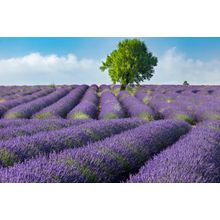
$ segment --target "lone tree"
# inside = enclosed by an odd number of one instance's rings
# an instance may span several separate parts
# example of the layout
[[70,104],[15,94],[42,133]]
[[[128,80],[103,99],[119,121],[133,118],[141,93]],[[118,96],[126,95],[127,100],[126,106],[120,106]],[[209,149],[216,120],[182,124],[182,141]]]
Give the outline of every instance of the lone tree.
[[105,62],[103,62],[99,69],[104,72],[107,68],[113,84],[114,84],[118,81],[121,85],[121,90],[125,90],[126,86],[132,83],[138,83],[146,79],[150,79],[153,75],[154,71],[154,66],[157,66],[158,61],[156,57],[151,54],[148,50],[144,42],[137,39],[126,39],[126,40],[119,42],[117,50],[112,51],[110,55],[108,55]]
[[183,85],[188,86],[189,84],[186,80],[185,82],[184,80]]

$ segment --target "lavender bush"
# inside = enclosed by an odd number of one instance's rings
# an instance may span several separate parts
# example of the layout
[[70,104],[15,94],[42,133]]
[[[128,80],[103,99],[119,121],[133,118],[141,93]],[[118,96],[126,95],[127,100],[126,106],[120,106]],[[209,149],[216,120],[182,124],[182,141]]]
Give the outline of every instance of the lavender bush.
[[140,170],[136,175],[129,177],[131,178],[127,181],[132,183],[137,182],[156,182],[179,183],[201,183],[201,182],[205,183],[220,182],[220,163],[219,159],[220,155],[220,122],[210,122],[203,124],[199,125],[183,138],[173,145],[158,155],[148,162]]
[[100,107],[101,109],[99,115],[99,119],[107,119],[122,118],[125,116],[124,112],[119,102],[115,96],[115,95],[110,92],[110,90],[106,90],[105,92],[102,92],[100,100]]
[[0,182],[135,182],[220,182],[219,146],[220,140],[220,86],[162,85],[148,85],[128,86],[124,91],[120,91],[120,85],[55,85],[24,86],[0,86]]
[[23,161],[26,159],[31,158],[40,154],[46,154],[50,153],[54,151],[58,152],[66,148],[76,148],[84,145],[89,142],[93,142],[104,138],[138,126],[139,125],[145,123],[141,120],[136,119],[132,119],[122,120],[119,119],[117,120],[102,121],[102,120],[84,124],[77,126],[61,129],[57,131],[41,132],[37,134],[30,136],[23,136],[0,142],[0,164],[3,166],[10,166],[17,162]]
[[88,88],[88,86],[86,85],[81,85],[83,86],[79,86],[73,90],[68,94],[64,97],[55,103],[45,108],[39,112],[34,115],[33,118],[43,119],[54,118],[65,118],[66,114],[74,107],[78,104],[81,98],[85,92]]
[[31,120],[30,122],[26,120],[21,121],[21,123],[19,123],[19,126],[8,126],[10,127],[0,129],[0,140],[6,140],[20,136],[30,136],[39,132],[57,130],[65,127],[76,126],[77,126],[86,122],[91,122],[91,120],[77,120],[73,121],[61,119],[53,119],[49,120]]
[[22,104],[25,103],[29,102],[35,99],[46,95],[54,91],[54,89],[53,89],[47,88],[49,89],[42,90],[33,94],[22,97],[18,99],[16,99],[10,100],[6,102],[0,103],[0,116],[2,116],[5,112],[9,110],[9,109]]
[[79,149],[68,150],[64,151],[59,154],[52,154],[49,158],[42,156],[36,159],[32,159],[22,164],[15,165],[14,167],[7,169],[0,170],[0,182],[118,182],[126,178],[130,172],[134,172],[147,160],[153,155],[174,142],[182,135],[189,131],[190,127],[188,124],[180,121],[171,121],[160,121],[149,123],[106,139]]
[[30,118],[33,114],[37,112],[43,108],[55,102],[64,96],[68,93],[68,90],[66,89],[60,88],[62,89],[58,89],[52,93],[44,97],[36,99],[36,100],[29,102],[25,104],[20,105],[7,111],[5,115],[4,116],[5,119],[24,118]]
[[85,119],[94,118],[96,117],[98,108],[97,109],[98,102],[97,89],[95,88],[90,87],[86,92],[81,101],[75,108],[68,113],[67,118],[70,119]]
[[131,95],[127,92],[126,91],[122,91],[118,94],[118,98],[121,104],[125,109],[129,116],[134,117],[136,117],[147,120],[148,121],[154,120],[155,115],[153,109],[146,105],[145,105],[138,100],[138,99]]

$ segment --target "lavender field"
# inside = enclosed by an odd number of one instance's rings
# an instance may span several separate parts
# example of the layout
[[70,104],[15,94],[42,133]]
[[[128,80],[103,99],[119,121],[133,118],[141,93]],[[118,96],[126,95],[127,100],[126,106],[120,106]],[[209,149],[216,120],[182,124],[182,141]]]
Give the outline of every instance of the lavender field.
[[220,182],[220,86],[153,85],[144,85],[133,87],[128,87],[121,92],[119,85],[86,85],[52,86],[0,86],[0,182],[14,182],[31,183],[35,182],[48,183],[52,182],[73,183],[89,182],[112,183],[121,182],[125,183],[176,182]]

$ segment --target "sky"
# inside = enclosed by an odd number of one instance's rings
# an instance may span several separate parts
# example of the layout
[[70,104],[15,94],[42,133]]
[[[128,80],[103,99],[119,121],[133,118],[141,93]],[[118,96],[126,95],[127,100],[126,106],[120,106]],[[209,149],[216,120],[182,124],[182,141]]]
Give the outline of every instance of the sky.
[[[117,48],[118,42],[126,38],[87,38],[0,38],[0,85],[24,85],[47,84],[94,84],[110,84],[111,82],[107,72],[102,73],[99,69],[101,63],[111,51]],[[158,57],[158,64],[155,70],[154,76],[148,81],[142,82],[148,84],[181,84],[186,80],[191,84],[220,84],[220,38],[181,38],[177,37],[173,38],[144,38],[139,38],[144,41],[151,52]]]

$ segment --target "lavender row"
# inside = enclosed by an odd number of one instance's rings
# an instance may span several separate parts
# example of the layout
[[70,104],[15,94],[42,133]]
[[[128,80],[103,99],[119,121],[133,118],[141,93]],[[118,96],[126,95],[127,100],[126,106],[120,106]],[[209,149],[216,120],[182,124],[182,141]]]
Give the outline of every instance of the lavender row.
[[54,151],[58,152],[67,148],[76,148],[84,145],[89,142],[93,142],[104,138],[138,126],[139,125],[145,123],[141,120],[135,119],[122,120],[118,119],[119,120],[107,121],[102,121],[102,120],[84,124],[76,127],[72,127],[66,128],[56,131],[43,132],[30,136],[23,136],[12,139],[5,141],[0,142],[0,164],[3,166],[10,166],[15,163],[24,161],[25,159],[29,159],[36,156],[40,154],[48,154]]
[[171,119],[177,119],[184,120],[192,124],[196,124],[196,119],[193,113],[192,109],[190,109],[189,103],[186,103],[185,99],[183,100],[177,101],[175,95],[166,95],[156,94],[153,96],[142,89],[143,90],[138,91],[135,96],[141,101],[146,104],[147,104],[152,108],[153,108],[156,113],[158,118]]
[[8,110],[4,116],[5,119],[24,118],[29,118],[35,113],[39,111],[45,107],[55,102],[64,96],[69,92],[67,89],[61,88],[59,89],[58,89],[52,93],[44,97],[39,98],[30,102],[23,104],[9,110],[9,112]]
[[[0,119],[0,132],[1,132],[6,129],[14,129],[25,126],[26,125],[32,124],[34,126],[40,124],[46,124],[50,122],[63,122],[61,121],[71,124],[79,123],[81,122],[76,122],[64,119],[47,119],[43,120],[35,119],[14,119],[10,120],[6,119]],[[93,121],[88,119],[84,121]],[[83,120],[82,121],[83,123]]]
[[5,98],[11,96],[18,94],[21,95],[23,94],[24,95],[28,94],[27,95],[37,91],[38,89],[38,91],[43,88],[39,87],[40,86],[14,86],[16,87],[10,86],[6,86],[4,87],[0,86],[0,96]]
[[101,109],[99,115],[99,119],[108,119],[121,118],[125,117],[124,111],[123,110],[119,102],[115,96],[109,91],[111,90],[107,90],[101,93],[100,103],[100,107]]
[[15,99],[7,100],[3,103],[1,103],[1,106],[4,106],[10,108],[20,104],[22,104],[26,102],[30,101],[37,98],[48,94],[54,91],[54,89],[50,88],[46,88],[41,90],[40,90],[32,93],[25,96],[21,97]]
[[97,114],[98,107],[98,103],[97,88],[91,87],[86,91],[86,92],[79,104],[68,113],[67,118],[70,119],[84,119],[95,118]]
[[220,119],[219,94],[218,89],[213,87],[204,86],[200,88],[199,86],[195,87],[191,86],[187,87],[175,86],[165,86],[167,87],[158,86],[154,90],[153,94],[150,94],[151,100],[149,101],[149,105],[155,108],[160,113],[163,118],[176,118],[184,120],[194,124],[201,121],[209,119],[216,120]]
[[11,127],[0,129],[0,138],[1,142],[3,139],[4,141],[9,139],[18,137],[19,136],[28,136],[33,135],[40,132],[47,131],[51,131],[61,129],[67,127],[77,126],[84,123],[89,122],[91,122],[91,120],[77,120],[71,121],[73,120],[55,119],[51,119],[49,120],[32,120],[32,123],[28,122],[28,124],[26,120],[25,119],[23,123],[21,123],[19,127],[15,126],[16,127]]
[[211,183],[220,182],[220,122],[208,122],[203,124],[199,125],[195,128],[187,135],[169,148],[164,151],[158,155],[141,168],[139,172],[135,175],[130,177],[128,181],[134,183],[139,182],[156,182],[179,183]]
[[32,159],[24,163],[15,165],[14,167],[2,169],[0,172],[0,182],[106,182],[117,182],[125,180],[129,174],[137,171],[143,164],[147,160],[153,155],[174,142],[179,139],[179,137],[189,131],[190,127],[186,122],[167,120],[148,123],[134,129],[132,129],[122,133],[79,149],[72,149],[66,150],[58,154],[51,154],[48,158],[44,156],[34,159]]
[[121,104],[125,109],[130,117],[136,117],[150,121],[154,119],[155,115],[154,111],[148,106],[142,103],[136,98],[125,91],[121,91],[118,95],[119,102],[121,103]]
[[78,104],[78,103],[85,92],[88,88],[88,86],[86,85],[81,85],[83,86],[79,86],[72,91],[67,95],[61,99],[57,102],[45,108],[39,112],[34,115],[33,118],[43,119],[54,118],[64,118],[69,111]]
[[0,116],[2,116],[5,112],[14,107],[31,101],[40,97],[47,95],[55,90],[51,88],[47,88],[47,89],[42,90],[31,95],[27,95],[27,96],[21,98],[8,101],[5,102],[0,104]]
[[11,127],[12,128],[20,126],[27,124],[31,122],[31,120],[27,119],[16,119],[12,120],[4,119],[0,119],[0,129],[3,129]]
[[32,94],[40,91],[40,88],[36,87],[32,88],[27,89],[29,90],[20,90],[15,93],[5,96],[4,95],[4,99],[9,100],[17,98],[23,97],[27,95],[31,95]]

